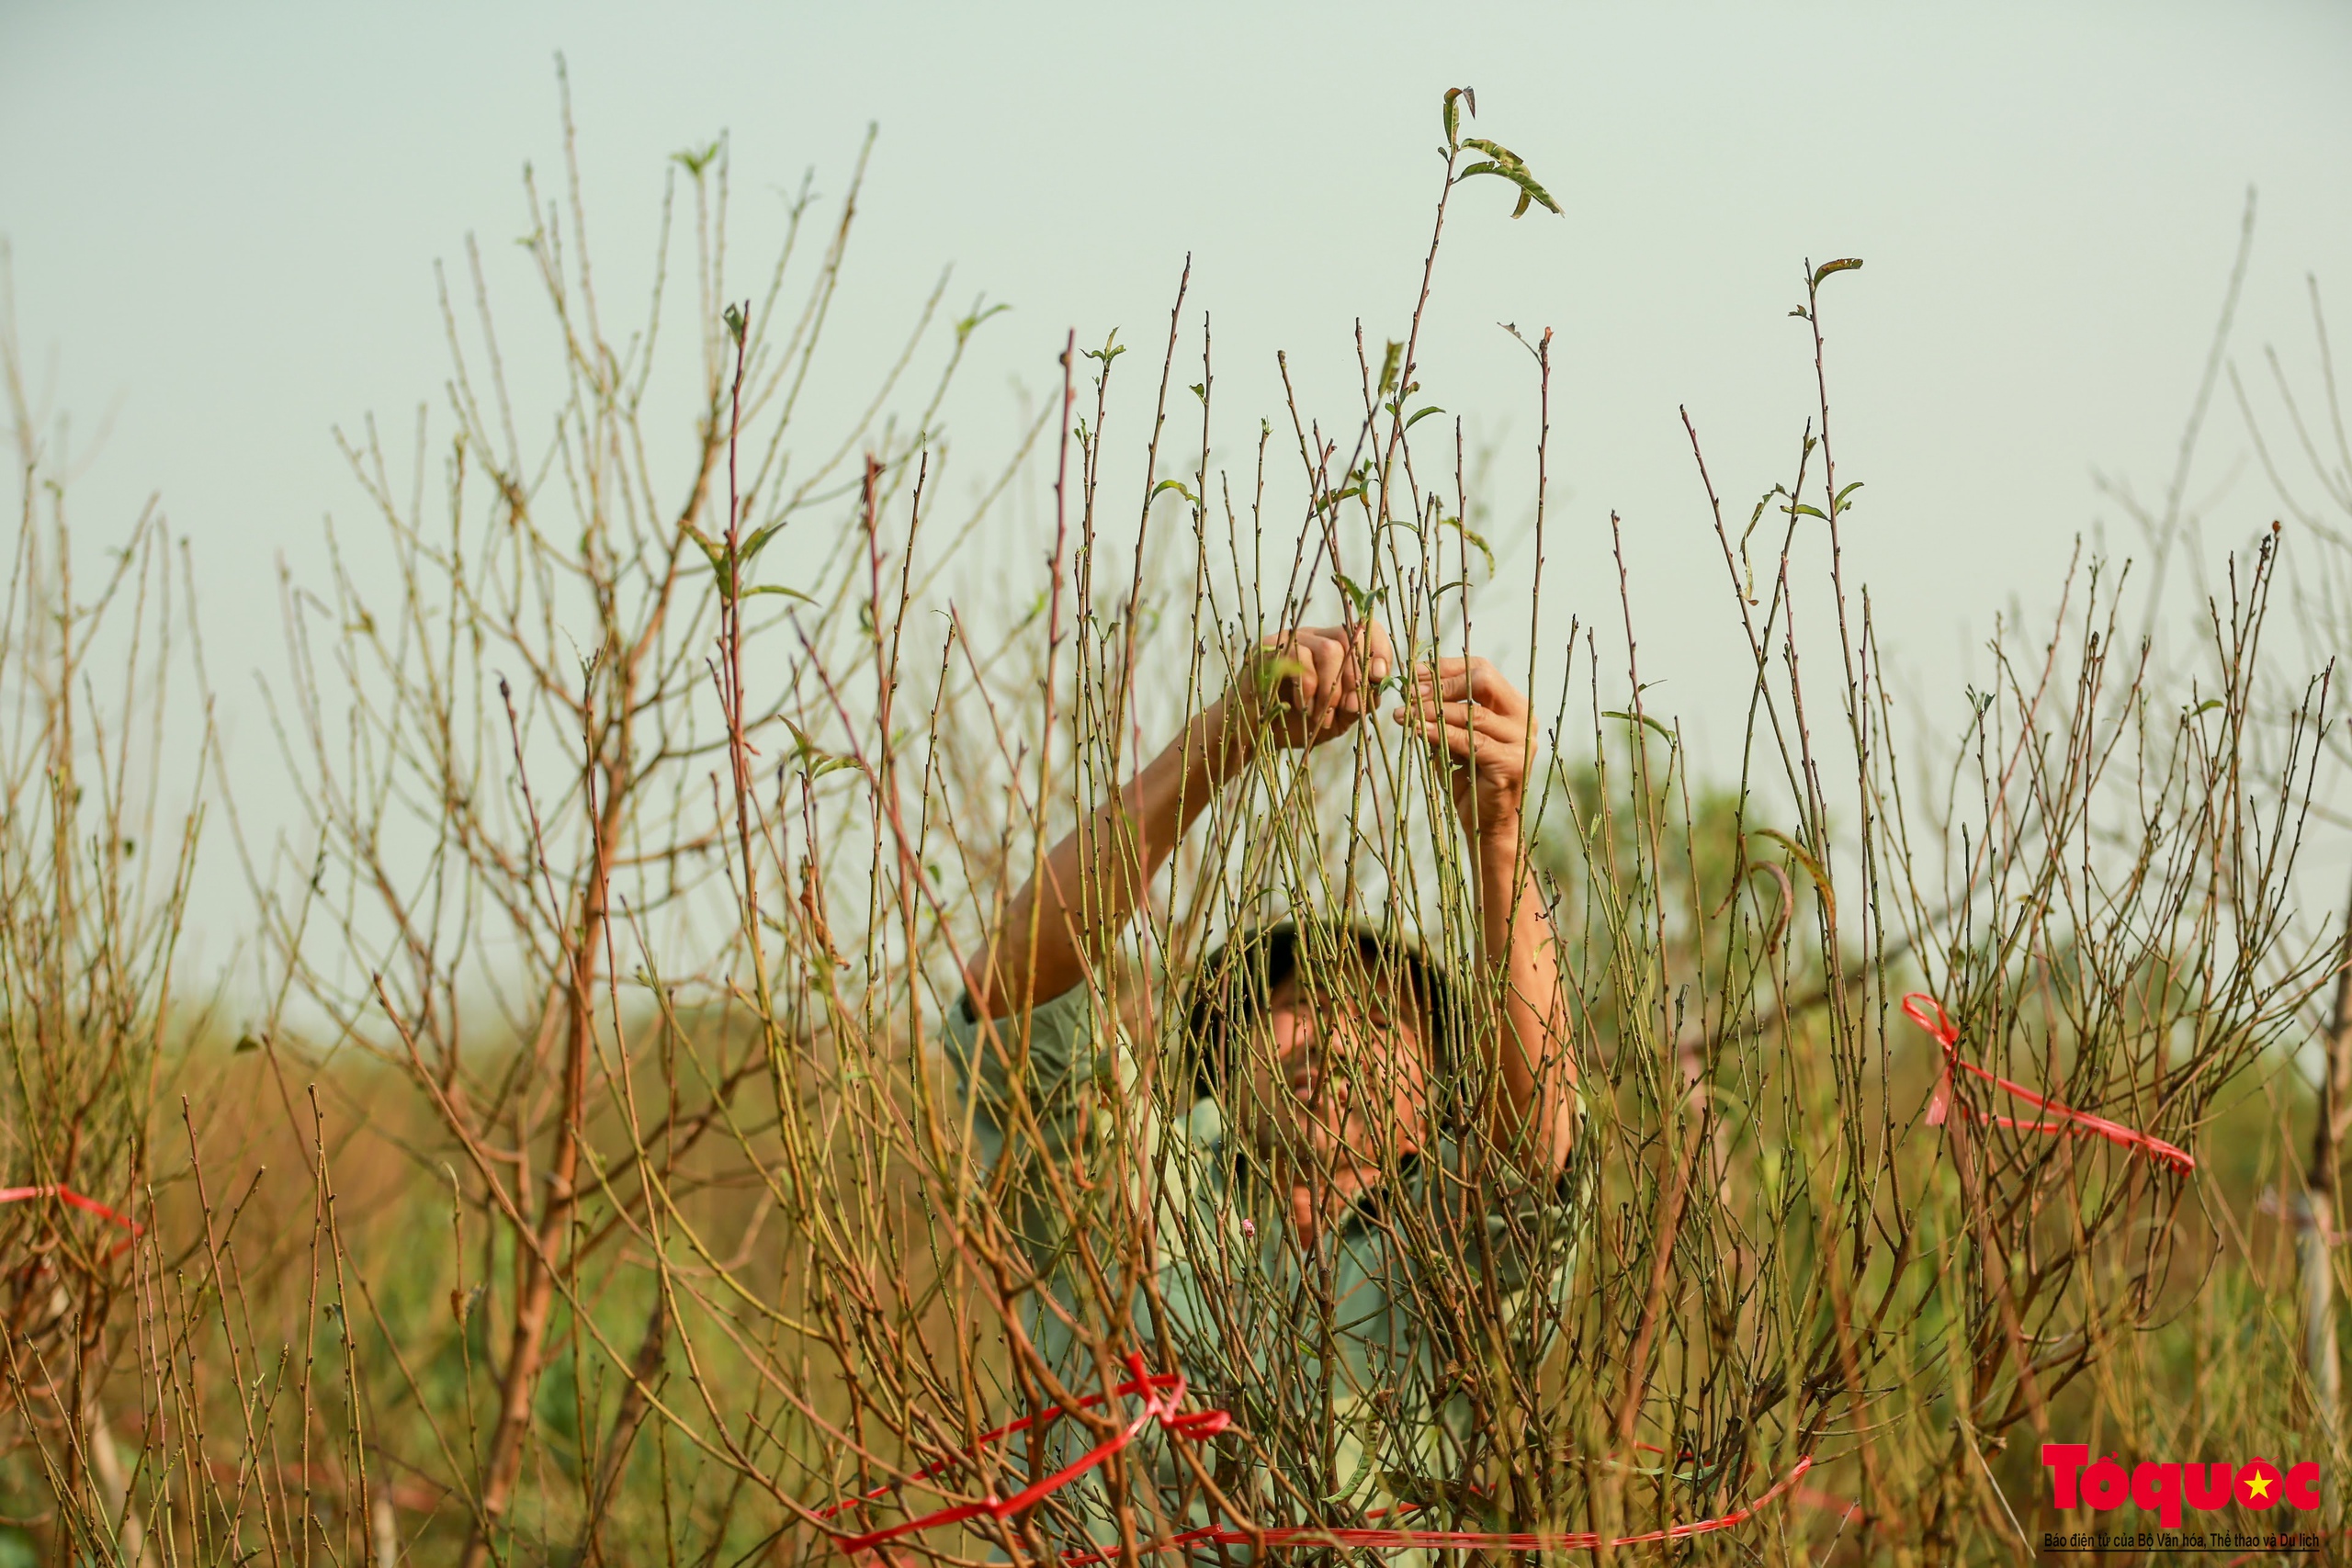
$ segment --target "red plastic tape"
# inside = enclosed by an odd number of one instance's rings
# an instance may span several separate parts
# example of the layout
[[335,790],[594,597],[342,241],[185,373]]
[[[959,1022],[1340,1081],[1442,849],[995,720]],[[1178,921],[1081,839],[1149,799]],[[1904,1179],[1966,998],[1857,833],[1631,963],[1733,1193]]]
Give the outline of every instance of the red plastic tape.
[[[1246,1545],[1262,1542],[1266,1547],[1331,1546],[1353,1550],[1428,1549],[1444,1551],[1491,1549],[1510,1551],[1594,1551],[1604,1543],[1598,1532],[1492,1532],[1379,1528],[1279,1527],[1255,1534],[1227,1527],[1212,1526],[1147,1544],[1141,1550],[1153,1552],[1200,1543]],[[1814,1462],[1807,1455],[1766,1493],[1725,1515],[1608,1540],[1611,1548],[1672,1542],[1730,1529],[1746,1523],[1792,1488]],[[1118,1549],[1107,1549],[1060,1560],[1065,1568],[1080,1568],[1118,1556]]]
[[[899,1538],[986,1515],[1001,1521],[1028,1508],[1124,1450],[1155,1419],[1172,1435],[1198,1442],[1225,1430],[1232,1422],[1227,1410],[1181,1412],[1186,1383],[1179,1374],[1149,1374],[1140,1355],[1126,1359],[1131,1381],[1077,1401],[1075,1408],[1090,1408],[1121,1398],[1141,1394],[1145,1404],[1133,1420],[1078,1460],[1008,1497],[990,1496],[972,1503],[953,1506],[864,1535],[836,1534],[836,1543],[844,1553],[856,1554]],[[1592,1550],[1602,1544],[1597,1532],[1544,1533],[1430,1530],[1392,1528],[1277,1527],[1254,1533],[1222,1525],[1206,1527],[1143,1544],[1141,1551],[1154,1553],[1202,1543],[1326,1546],[1359,1549],[1429,1548],[1438,1550]],[[1607,1544],[1623,1546],[1668,1542],[1735,1528],[1791,1490],[1813,1464],[1808,1455],[1770,1490],[1733,1512],[1715,1517],[1613,1539]],[[971,1450],[916,1472],[907,1478],[831,1504],[815,1516],[821,1521],[883,1497],[904,1484],[931,1479],[969,1459],[974,1452],[1032,1427],[1047,1426],[1069,1413],[1057,1409],[1023,1417],[982,1435]],[[1118,1554],[1115,1548],[1064,1558],[1065,1568],[1083,1568]]]
[[143,1234],[144,1227],[130,1217],[61,1184],[43,1185],[0,1189],[0,1204],[49,1198],[97,1215],[129,1230],[130,1234],[108,1253],[109,1258],[120,1256]]
[[[1181,1374],[1147,1374],[1141,1355],[1126,1359],[1133,1379],[1103,1393],[1091,1394],[1076,1402],[1076,1409],[1090,1408],[1126,1395],[1143,1395],[1143,1408],[1130,1423],[1072,1463],[1007,1497],[991,1495],[977,1502],[946,1507],[880,1530],[837,1539],[843,1552],[859,1551],[907,1535],[986,1515],[1002,1520],[1031,1506],[1126,1448],[1155,1419],[1174,1436],[1203,1441],[1230,1425],[1229,1414],[1222,1410],[1184,1413],[1178,1409],[1186,1388]],[[816,1516],[822,1520],[885,1495],[901,1484],[931,1479],[970,1457],[971,1453],[1031,1427],[1048,1426],[1068,1413],[1057,1409],[1023,1417],[981,1436],[972,1450],[913,1472],[905,1483],[892,1483],[831,1505]]]
[[2017,1099],[2052,1114],[2057,1121],[2025,1122],[2007,1116],[1986,1115],[1963,1103],[1959,1108],[1973,1119],[2021,1131],[2063,1135],[2094,1135],[2126,1148],[2136,1148],[2185,1175],[2194,1171],[2196,1162],[2189,1154],[2166,1141],[2094,1114],[2071,1109],[1962,1059],[1958,1055],[1958,1032],[1937,999],[1923,992],[1906,995],[1902,1009],[1911,1019],[1938,1040],[1943,1050],[1943,1066],[1925,1119],[1929,1125],[1941,1125],[1953,1103],[1952,1075],[1955,1068],[1970,1073]]

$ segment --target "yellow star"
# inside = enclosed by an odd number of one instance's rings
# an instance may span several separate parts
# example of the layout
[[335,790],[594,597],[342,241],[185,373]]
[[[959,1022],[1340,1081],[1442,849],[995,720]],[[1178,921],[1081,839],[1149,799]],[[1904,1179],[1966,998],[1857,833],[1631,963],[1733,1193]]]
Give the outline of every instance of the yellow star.
[[2267,1474],[2256,1474],[2247,1482],[2247,1491],[2251,1499],[2256,1502],[2267,1502],[2273,1478]]

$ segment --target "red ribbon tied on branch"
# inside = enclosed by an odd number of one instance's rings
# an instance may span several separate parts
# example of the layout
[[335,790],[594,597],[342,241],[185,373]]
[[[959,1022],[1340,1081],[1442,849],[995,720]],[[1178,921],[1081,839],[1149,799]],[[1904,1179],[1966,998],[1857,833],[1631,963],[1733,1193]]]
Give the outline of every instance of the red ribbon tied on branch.
[[[1132,1381],[1076,1401],[1075,1409],[1091,1408],[1114,1399],[1141,1394],[1144,1407],[1124,1427],[1074,1462],[1028,1485],[1010,1497],[995,1496],[948,1507],[863,1535],[836,1537],[844,1553],[855,1553],[900,1537],[987,1515],[1001,1521],[1023,1511],[1126,1448],[1155,1419],[1174,1436],[1198,1441],[1222,1432],[1230,1423],[1230,1414],[1220,1409],[1186,1413],[1178,1410],[1187,1387],[1181,1374],[1148,1374],[1141,1355],[1126,1358]],[[1049,1425],[1069,1413],[1057,1408],[1023,1417],[980,1436],[973,1450],[915,1472],[905,1483],[891,1483],[831,1505],[816,1515],[820,1521],[885,1495],[901,1484],[931,1479],[957,1465],[976,1451],[1031,1427]]]
[[[1179,1374],[1148,1374],[1141,1355],[1126,1358],[1131,1381],[1075,1402],[1075,1410],[1094,1407],[1120,1398],[1142,1395],[1144,1405],[1133,1419],[1078,1460],[1011,1495],[951,1506],[866,1534],[836,1533],[835,1545],[851,1557],[896,1539],[987,1515],[1001,1521],[1022,1512],[1125,1449],[1155,1420],[1172,1435],[1199,1442],[1229,1427],[1231,1415],[1223,1409],[1182,1412],[1186,1381]],[[1145,1544],[1144,1551],[1159,1552],[1196,1544],[1332,1546],[1378,1550],[1416,1547],[1442,1550],[1595,1550],[1603,1543],[1597,1532],[1543,1533],[1288,1526],[1251,1531],[1214,1524]],[[1049,1425],[1070,1412],[1058,1408],[1027,1416],[982,1435],[972,1449],[893,1482],[832,1504],[816,1514],[820,1522],[882,1497],[902,1485],[933,1478],[968,1460],[973,1453],[1023,1431]],[[1611,1547],[1671,1542],[1743,1524],[1798,1483],[1814,1461],[1806,1455],[1771,1489],[1726,1515],[1613,1539]],[[1062,1568],[1083,1568],[1118,1555],[1115,1548],[1061,1558]]]
[[[1386,1528],[1275,1527],[1256,1534],[1220,1525],[1182,1532],[1148,1549],[1160,1551],[1195,1544],[1290,1546],[1333,1546],[1352,1550],[1428,1549],[1441,1551],[1493,1550],[1524,1551],[1599,1550],[1604,1539],[1596,1531],[1550,1532],[1468,1531]],[[1815,1461],[1805,1455],[1778,1483],[1758,1496],[1724,1515],[1607,1540],[1611,1548],[1668,1543],[1742,1526],[1796,1485]],[[1062,1568],[1084,1568],[1119,1555],[1114,1548],[1061,1559]],[[1374,1510],[1371,1517],[1378,1517],[1387,1510]]]
[[2053,1121],[2026,1122],[2004,1115],[1986,1115],[1962,1102],[1959,1108],[1972,1119],[2020,1131],[2071,1136],[2094,1135],[2128,1149],[2137,1149],[2184,1175],[2193,1172],[2196,1162],[2187,1152],[2162,1139],[2095,1114],[2071,1109],[1959,1057],[1958,1031],[1936,998],[1924,992],[1905,996],[1902,1009],[1914,1021],[1936,1038],[1942,1049],[1943,1065],[1925,1117],[1928,1125],[1941,1125],[1954,1101],[1952,1084],[1954,1068],[1974,1075],[2005,1092],[2057,1118]]
[[143,1233],[144,1227],[130,1217],[61,1184],[47,1184],[0,1189],[0,1205],[45,1198],[52,1198],[62,1203],[97,1215],[127,1229],[130,1234],[108,1253],[109,1260],[128,1250]]

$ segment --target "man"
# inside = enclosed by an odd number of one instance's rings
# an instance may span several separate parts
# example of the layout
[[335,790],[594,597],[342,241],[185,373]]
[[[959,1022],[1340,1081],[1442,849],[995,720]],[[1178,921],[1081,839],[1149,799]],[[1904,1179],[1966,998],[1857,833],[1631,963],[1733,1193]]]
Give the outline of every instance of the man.
[[[1087,1392],[1132,1351],[1180,1364],[1203,1400],[1227,1404],[1240,1431],[1211,1499],[1202,1472],[1162,1445],[1137,1460],[1155,1474],[1163,1515],[1126,1521],[1147,1538],[1218,1514],[1352,1523],[1373,1510],[1464,1497],[1495,1440],[1498,1364],[1519,1360],[1565,1292],[1582,1194],[1581,1112],[1555,939],[1527,862],[1522,815],[1533,750],[1527,701],[1483,659],[1446,659],[1406,671],[1388,717],[1431,754],[1464,834],[1477,922],[1475,973],[1448,978],[1397,931],[1306,915],[1233,937],[1191,982],[1186,1036],[1144,1060],[1124,1041],[1104,1001],[1111,948],[1176,844],[1211,799],[1265,751],[1325,746],[1373,718],[1396,658],[1380,627],[1306,628],[1260,647],[1220,699],[1050,852],[989,938],[945,1031],[1003,1239],[1032,1272],[1012,1330],[1024,1390]],[[1078,1527],[1098,1544],[1119,1539],[1102,1472],[1074,1491]],[[1031,1451],[1028,1465],[1066,1463],[1093,1439],[1066,1421],[1058,1447]]]

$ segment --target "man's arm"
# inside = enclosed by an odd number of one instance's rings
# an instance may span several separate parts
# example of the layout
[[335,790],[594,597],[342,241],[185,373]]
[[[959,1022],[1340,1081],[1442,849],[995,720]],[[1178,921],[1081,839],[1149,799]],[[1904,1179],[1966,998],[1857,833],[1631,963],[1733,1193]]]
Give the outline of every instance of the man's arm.
[[1247,760],[1247,740],[1222,700],[1199,715],[1113,799],[1098,807],[1046,854],[1034,880],[1012,899],[989,945],[990,968],[966,976],[974,1011],[982,1018],[1004,1018],[1073,988],[1124,927],[1155,874],[1213,795]]
[[1216,791],[1237,776],[1261,745],[1299,748],[1320,744],[1351,728],[1366,712],[1367,682],[1385,678],[1389,665],[1389,641],[1377,626],[1303,629],[1261,645],[1224,695],[1194,719],[1113,799],[1097,807],[1047,853],[1035,878],[1015,897],[984,950],[989,956],[965,977],[975,1012],[981,1018],[1006,1018],[1078,986],[1124,930],[1154,876]]
[[1558,968],[1556,936],[1546,917],[1523,844],[1523,800],[1534,753],[1527,700],[1484,659],[1447,659],[1420,672],[1417,714],[1400,706],[1393,715],[1400,724],[1414,724],[1448,767],[1455,805],[1470,846],[1479,917],[1482,978],[1499,985],[1497,1089],[1488,1132],[1505,1150],[1522,1151],[1532,1170],[1553,1174],[1566,1168],[1577,1131],[1577,1074],[1569,1048],[1572,1022]]

